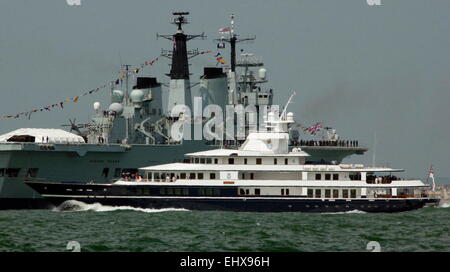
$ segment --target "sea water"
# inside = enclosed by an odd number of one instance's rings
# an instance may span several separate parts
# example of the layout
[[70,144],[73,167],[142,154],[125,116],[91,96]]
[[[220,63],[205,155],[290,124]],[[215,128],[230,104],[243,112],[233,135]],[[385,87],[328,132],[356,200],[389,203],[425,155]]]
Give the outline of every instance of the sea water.
[[264,213],[205,211],[193,211],[182,209],[144,209],[129,207],[115,207],[71,201],[53,210],[16,210],[0,211],[0,251],[50,251],[61,252],[68,251],[68,245],[77,244],[80,251],[141,251],[149,252],[192,251],[196,252],[213,251],[236,251],[240,252],[261,251],[368,251],[368,244],[373,241],[377,243],[381,251],[450,251],[450,208],[448,204],[437,207],[399,213],[368,213],[357,211],[342,213],[315,214],[309,213]]

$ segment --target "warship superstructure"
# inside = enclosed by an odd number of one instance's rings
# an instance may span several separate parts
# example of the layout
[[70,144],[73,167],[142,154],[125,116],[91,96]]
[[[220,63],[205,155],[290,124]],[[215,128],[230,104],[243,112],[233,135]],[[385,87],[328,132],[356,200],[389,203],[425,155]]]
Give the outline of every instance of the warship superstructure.
[[[186,12],[175,12],[173,23],[178,27],[174,35],[157,35],[172,41],[172,51],[163,51],[162,55],[171,58],[170,82],[168,86],[168,94],[167,105],[163,105],[162,91],[165,86],[154,77],[137,77],[133,85],[129,87],[129,65],[123,65],[124,83],[122,89],[111,89],[111,103],[106,110],[100,110],[100,103],[94,103],[95,114],[90,122],[80,125],[71,122],[71,131],[76,130],[76,134],[57,129],[22,129],[0,136],[0,209],[17,208],[49,208],[49,203],[23,183],[24,179],[47,180],[57,180],[61,182],[111,182],[119,178],[125,173],[136,173],[140,167],[182,161],[185,153],[211,149],[226,145],[237,146],[244,140],[230,138],[220,141],[214,141],[203,139],[176,139],[170,135],[173,125],[185,117],[171,110],[178,105],[192,106],[191,86],[188,59],[192,56],[198,55],[198,50],[187,51],[187,41],[196,38],[204,38],[204,35],[188,35],[184,33],[183,26],[186,22]],[[236,57],[236,44],[240,39],[234,32],[233,18],[228,36],[220,39],[221,48],[228,41],[231,50],[230,67],[206,67],[198,85],[202,98],[203,106],[214,104],[224,107],[228,105],[252,105],[267,108],[273,104],[273,90],[262,90],[260,85],[267,81],[267,76],[261,60],[249,54],[243,54],[240,59]],[[353,154],[363,154],[368,148],[352,145],[340,145],[335,135],[326,141],[307,141],[296,138],[291,142],[291,148],[297,145],[310,154],[309,161],[314,162],[340,162],[346,157]],[[255,68],[260,68],[256,73],[251,70]],[[202,125],[209,120],[201,120]],[[238,67],[243,73],[237,73]]]

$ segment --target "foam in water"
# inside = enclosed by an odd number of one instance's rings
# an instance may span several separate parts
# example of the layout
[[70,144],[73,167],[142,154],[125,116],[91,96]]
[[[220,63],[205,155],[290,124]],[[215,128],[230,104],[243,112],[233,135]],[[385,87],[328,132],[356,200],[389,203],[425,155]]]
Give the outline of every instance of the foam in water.
[[324,214],[365,214],[368,212],[362,211],[356,209],[354,210],[343,212],[337,212],[321,213]]
[[439,208],[449,208],[450,207],[450,203],[442,203],[437,206]]
[[173,211],[189,211],[185,209],[173,208],[156,209],[146,208],[137,208],[129,206],[111,206],[103,205],[99,203],[89,204],[80,201],[74,200],[68,200],[63,203],[59,206],[53,209],[56,211],[88,211],[105,212],[123,210],[137,211],[141,212],[150,213],[160,212]]

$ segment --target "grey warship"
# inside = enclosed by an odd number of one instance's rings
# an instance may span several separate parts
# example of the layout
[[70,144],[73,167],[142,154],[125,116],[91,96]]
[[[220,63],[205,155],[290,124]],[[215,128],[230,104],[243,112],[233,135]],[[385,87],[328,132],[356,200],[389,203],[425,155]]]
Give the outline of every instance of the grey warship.
[[[185,153],[218,148],[224,143],[202,139],[178,140],[171,137],[170,132],[174,124],[180,117],[171,115],[170,110],[172,106],[181,104],[192,105],[192,95],[188,60],[192,56],[198,54],[198,50],[187,50],[187,41],[197,38],[204,38],[204,35],[188,35],[184,33],[183,26],[187,22],[186,18],[187,12],[175,12],[173,23],[178,27],[173,35],[157,35],[172,41],[172,51],[163,51],[162,55],[171,59],[170,84],[163,84],[154,77],[138,77],[129,91],[129,66],[123,66],[125,77],[123,90],[112,89],[110,105],[107,110],[99,110],[99,104],[94,104],[95,114],[89,122],[80,126],[76,124],[70,125],[78,134],[56,129],[22,129],[0,136],[0,209],[46,208],[51,207],[50,203],[22,182],[27,179],[48,180],[57,180],[61,182],[85,182],[89,180],[96,183],[111,182],[121,177],[124,173],[135,173],[141,167],[182,161]],[[214,104],[224,107],[228,105],[254,105],[258,108],[272,106],[274,91],[259,87],[266,82],[265,73],[255,73],[251,70],[262,66],[262,61],[248,54],[236,58],[236,44],[243,39],[234,33],[234,22],[232,18],[230,33],[220,39],[221,48],[227,42],[230,46],[230,66],[227,70],[220,67],[205,67],[198,86],[202,99],[203,105]],[[354,154],[363,154],[367,148],[339,140],[334,132],[328,138],[317,141],[294,137],[290,147],[299,146],[311,155],[308,160],[312,162],[341,162],[344,158]],[[162,92],[167,86],[168,90],[167,105],[163,105]],[[230,146],[240,145],[238,140],[225,143]],[[240,74],[235,73],[242,69]]]

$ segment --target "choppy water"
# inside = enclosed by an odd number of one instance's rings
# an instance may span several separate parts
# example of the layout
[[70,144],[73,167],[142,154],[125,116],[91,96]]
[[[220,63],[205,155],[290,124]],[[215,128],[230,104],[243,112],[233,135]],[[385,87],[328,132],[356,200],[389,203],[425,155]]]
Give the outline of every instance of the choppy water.
[[77,241],[81,247],[81,251],[367,251],[367,242],[378,241],[382,251],[450,251],[450,207],[446,205],[436,208],[426,208],[410,212],[391,214],[372,214],[355,211],[347,213],[327,214],[283,213],[248,213],[192,211],[176,209],[167,209],[159,210],[104,206],[97,204],[89,205],[73,202],[70,208],[50,210],[30,210],[0,211],[0,251],[67,251],[66,246],[69,241]]

